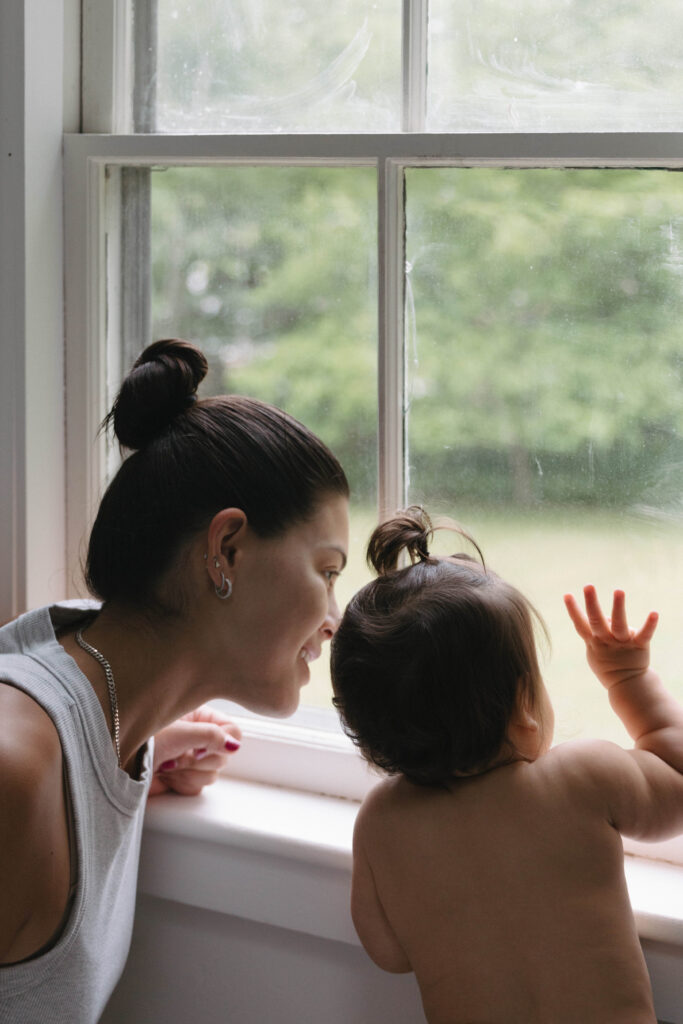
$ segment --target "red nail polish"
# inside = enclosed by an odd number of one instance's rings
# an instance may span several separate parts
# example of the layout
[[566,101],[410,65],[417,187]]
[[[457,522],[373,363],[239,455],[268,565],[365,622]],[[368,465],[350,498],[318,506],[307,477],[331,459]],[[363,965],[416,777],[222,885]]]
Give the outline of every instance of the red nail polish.
[[238,750],[241,746],[240,742],[235,739],[227,739],[224,745],[226,750],[234,752]]
[[161,772],[169,771],[175,768],[177,763],[175,759],[171,759],[166,761],[161,764],[158,770]]

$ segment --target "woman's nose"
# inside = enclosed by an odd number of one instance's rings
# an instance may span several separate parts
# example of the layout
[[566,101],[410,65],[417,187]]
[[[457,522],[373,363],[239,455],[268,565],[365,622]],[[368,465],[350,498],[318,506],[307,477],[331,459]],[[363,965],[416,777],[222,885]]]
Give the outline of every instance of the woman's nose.
[[341,613],[337,603],[336,596],[332,594],[329,600],[327,614],[321,627],[321,632],[325,640],[330,640],[336,632],[341,620]]

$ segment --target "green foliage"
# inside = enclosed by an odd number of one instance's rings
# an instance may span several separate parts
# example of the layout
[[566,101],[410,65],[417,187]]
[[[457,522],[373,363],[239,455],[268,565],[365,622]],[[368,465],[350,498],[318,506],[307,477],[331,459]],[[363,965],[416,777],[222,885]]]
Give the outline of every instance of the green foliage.
[[[542,501],[623,507],[677,501],[681,463],[682,363],[679,330],[683,308],[683,196],[678,175],[659,171],[605,170],[515,170],[477,169],[416,169],[407,171],[407,392],[410,477],[412,495],[528,506]],[[179,335],[197,340],[211,357],[210,388],[255,394],[290,410],[328,441],[347,467],[354,488],[371,501],[376,467],[376,207],[374,170],[366,168],[180,168],[153,175],[154,336]]]

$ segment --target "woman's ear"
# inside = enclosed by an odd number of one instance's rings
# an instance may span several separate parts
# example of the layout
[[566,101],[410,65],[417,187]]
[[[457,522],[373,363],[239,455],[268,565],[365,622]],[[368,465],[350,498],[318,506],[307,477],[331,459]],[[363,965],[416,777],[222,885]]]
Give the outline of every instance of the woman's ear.
[[226,568],[230,568],[234,566],[237,549],[246,532],[247,522],[246,514],[239,508],[226,508],[215,514],[208,527],[207,550],[210,562],[214,559],[225,560]]

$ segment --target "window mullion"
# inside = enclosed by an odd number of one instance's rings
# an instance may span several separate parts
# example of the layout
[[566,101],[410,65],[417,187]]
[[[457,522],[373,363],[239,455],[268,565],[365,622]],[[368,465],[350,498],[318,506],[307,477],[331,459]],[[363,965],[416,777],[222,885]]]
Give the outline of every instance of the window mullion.
[[379,512],[381,519],[404,504],[405,494],[404,367],[404,264],[405,260],[404,173],[403,164],[387,159],[378,162],[378,268],[379,290],[379,342],[378,365],[379,417]]
[[132,50],[132,0],[84,0],[83,30],[82,115],[83,132],[124,133],[131,129],[131,102],[133,67]]
[[428,0],[403,0],[402,47],[402,130],[406,132],[421,132],[425,130],[427,97]]

